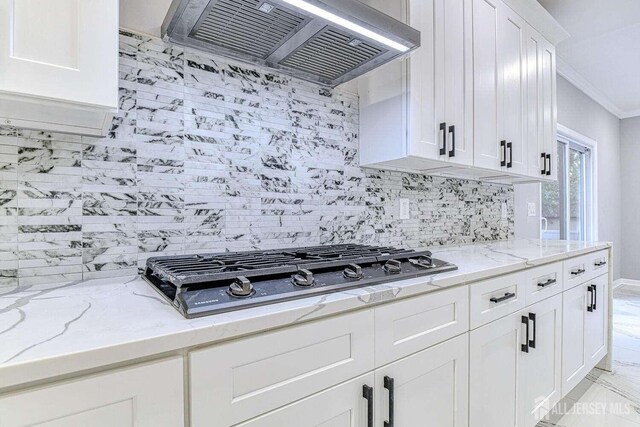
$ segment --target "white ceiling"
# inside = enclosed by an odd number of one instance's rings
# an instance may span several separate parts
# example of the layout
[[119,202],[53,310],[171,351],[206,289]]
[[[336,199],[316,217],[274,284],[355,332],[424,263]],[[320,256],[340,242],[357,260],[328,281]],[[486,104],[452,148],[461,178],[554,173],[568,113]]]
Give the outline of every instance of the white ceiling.
[[119,0],[120,16],[120,26],[125,28],[159,37],[160,37],[160,27],[166,15],[172,0]]
[[571,36],[557,46],[558,64],[558,72],[621,119],[640,115],[640,0],[538,0],[565,29]]

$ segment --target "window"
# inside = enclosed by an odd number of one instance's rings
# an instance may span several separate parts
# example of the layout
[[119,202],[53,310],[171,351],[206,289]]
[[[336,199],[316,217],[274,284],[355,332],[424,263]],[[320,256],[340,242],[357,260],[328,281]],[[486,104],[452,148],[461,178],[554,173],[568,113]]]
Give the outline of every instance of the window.
[[558,182],[542,184],[542,199],[541,203],[542,221],[542,239],[581,240],[594,240],[593,179],[593,149],[589,146],[577,142],[569,138],[559,135],[557,160]]

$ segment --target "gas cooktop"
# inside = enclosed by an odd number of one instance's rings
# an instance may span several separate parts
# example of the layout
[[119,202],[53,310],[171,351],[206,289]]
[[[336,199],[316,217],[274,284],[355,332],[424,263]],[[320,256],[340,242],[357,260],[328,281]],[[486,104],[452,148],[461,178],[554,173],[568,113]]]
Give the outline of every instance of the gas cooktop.
[[431,252],[351,244],[322,246],[262,251],[234,252],[150,258],[147,262],[143,278],[149,283],[185,317],[190,318],[285,301],[404,279],[440,273],[458,269],[455,265],[432,258]]

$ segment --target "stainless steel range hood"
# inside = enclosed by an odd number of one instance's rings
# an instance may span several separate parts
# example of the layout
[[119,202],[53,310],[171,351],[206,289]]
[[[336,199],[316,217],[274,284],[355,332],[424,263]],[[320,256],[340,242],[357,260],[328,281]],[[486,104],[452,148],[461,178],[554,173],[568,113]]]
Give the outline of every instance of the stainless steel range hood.
[[356,0],[174,0],[162,27],[163,39],[179,44],[277,69],[285,73],[310,81],[333,87],[350,80],[411,51],[420,46],[420,32]]

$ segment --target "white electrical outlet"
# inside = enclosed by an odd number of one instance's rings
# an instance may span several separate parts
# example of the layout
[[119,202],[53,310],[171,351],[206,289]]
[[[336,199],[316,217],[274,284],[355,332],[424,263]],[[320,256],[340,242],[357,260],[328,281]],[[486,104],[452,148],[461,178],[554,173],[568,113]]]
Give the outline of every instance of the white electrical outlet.
[[501,218],[503,219],[507,219],[508,214],[508,210],[507,203],[502,203],[501,212]]
[[399,218],[402,219],[410,219],[410,203],[409,199],[403,198],[401,198],[399,202],[400,207],[400,211]]
[[534,203],[528,203],[528,216],[531,217],[535,217],[536,215],[536,204]]

